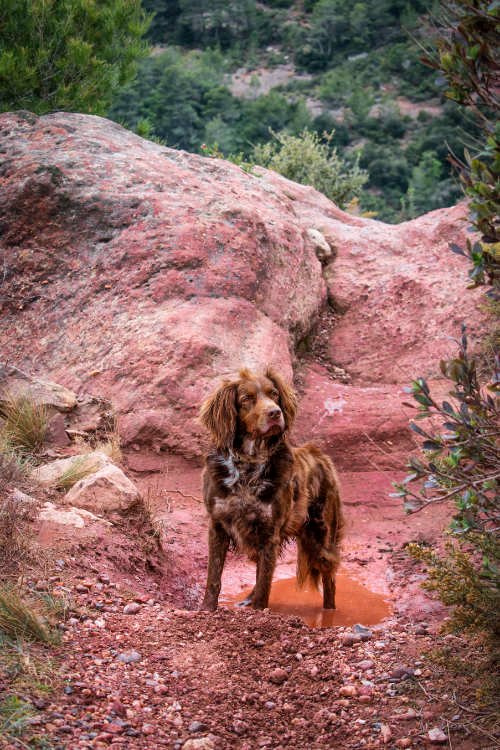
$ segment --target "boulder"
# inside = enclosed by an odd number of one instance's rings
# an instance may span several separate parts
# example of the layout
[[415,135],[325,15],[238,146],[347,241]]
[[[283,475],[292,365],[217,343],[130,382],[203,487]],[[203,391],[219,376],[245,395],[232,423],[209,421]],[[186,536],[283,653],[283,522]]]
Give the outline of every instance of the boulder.
[[34,469],[31,474],[34,480],[45,486],[56,486],[65,475],[72,474],[76,477],[83,474],[90,474],[97,471],[110,463],[109,457],[104,453],[100,451],[94,451],[86,454],[80,454],[57,460],[39,466]]
[[52,381],[30,376],[12,365],[0,363],[0,405],[4,402],[5,394],[16,397],[29,397],[35,404],[53,409],[62,412],[69,412],[76,406],[77,400],[75,393],[61,385]]
[[[143,444],[198,457],[205,441],[197,417],[199,404],[219,379],[246,365],[259,369],[271,363],[291,378],[297,350],[304,352],[328,299],[336,311],[335,324],[322,347],[333,365],[346,372],[350,392],[335,389],[335,380],[327,373],[329,392],[319,404],[305,391],[299,433],[307,437],[329,424],[337,447],[346,436],[344,458],[365,466],[368,434],[386,451],[387,441],[403,435],[404,419],[399,404],[401,385],[416,376],[439,377],[437,361],[451,351],[460,320],[468,320],[473,345],[485,317],[478,304],[482,290],[465,290],[467,262],[447,250],[449,242],[465,243],[467,207],[463,204],[396,226],[347,214],[318,192],[259,167],[251,175],[229,162],[176,151],[145,140],[104,118],[72,113],[56,113],[39,117],[24,112],[0,115],[3,158],[0,188],[1,249],[8,259],[8,272],[2,288],[0,350],[23,368],[46,372],[75,390],[101,394],[116,406],[124,444]],[[344,398],[354,408],[322,418],[327,398]],[[310,364],[303,367],[307,381]]]
[[108,463],[95,473],[90,474],[79,481],[66,493],[63,500],[64,504],[76,506],[100,514],[127,511],[140,500],[140,494],[137,488],[129,478],[115,465]]
[[65,526],[72,526],[76,528],[82,528],[92,523],[98,523],[110,526],[110,522],[84,509],[80,508],[71,507],[63,509],[50,502],[45,502],[41,509],[38,517],[41,522],[53,523]]

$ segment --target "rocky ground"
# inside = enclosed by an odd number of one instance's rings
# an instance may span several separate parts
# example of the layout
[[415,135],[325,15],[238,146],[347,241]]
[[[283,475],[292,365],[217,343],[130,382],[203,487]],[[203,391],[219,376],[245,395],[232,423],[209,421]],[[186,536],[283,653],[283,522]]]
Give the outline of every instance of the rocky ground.
[[[497,747],[488,712],[476,707],[474,676],[462,665],[458,673],[450,668],[455,655],[467,652],[478,664],[483,656],[479,645],[473,648],[454,636],[439,633],[445,610],[420,592],[421,570],[405,553],[404,544],[410,539],[433,540],[438,524],[435,515],[404,517],[397,502],[386,499],[389,478],[354,474],[342,476],[348,528],[342,571],[383,595],[392,610],[382,622],[368,626],[363,621],[327,628],[310,628],[297,616],[222,607],[214,615],[195,611],[203,587],[206,558],[204,513],[199,498],[199,467],[179,459],[133,453],[125,457],[126,467],[154,508],[154,515],[163,522],[165,553],[134,547],[133,525],[117,525],[103,536],[91,531],[76,542],[60,534],[52,542],[52,552],[39,579],[35,570],[25,584],[40,595],[44,589],[68,602],[60,646],[32,650],[32,661],[53,661],[51,674],[36,682],[13,681],[1,658],[0,687],[32,702],[37,711],[21,741],[3,740],[2,748],[35,747],[65,750],[169,747],[174,749],[273,748],[425,748],[438,746],[467,750]],[[229,560],[224,580],[224,598],[251,582],[253,568],[235,555]],[[293,550],[288,550],[277,570],[277,578],[287,577],[293,572]],[[46,541],[50,522],[44,524]]]
[[[35,559],[18,583],[31,601],[61,623],[62,642],[54,647],[3,643],[0,652],[0,741],[4,747],[76,750],[80,748],[288,749],[415,748],[442,746],[459,750],[485,750],[498,746],[489,699],[477,695],[482,647],[439,632],[447,611],[422,593],[423,572],[405,551],[407,541],[434,542],[441,537],[451,511],[438,505],[406,518],[398,500],[389,498],[392,480],[401,478],[409,452],[418,447],[407,425],[413,413],[402,390],[413,377],[426,376],[437,399],[445,391],[438,360],[453,355],[462,320],[468,320],[471,348],[478,348],[487,317],[478,290],[465,290],[465,261],[448,250],[451,241],[462,245],[469,236],[464,203],[394,227],[346,213],[316,191],[259,168],[251,175],[231,163],[179,152],[145,140],[102,118],[60,112],[42,117],[22,112],[1,115],[0,257],[4,271],[0,300],[1,389],[27,391],[50,408],[49,442],[36,460],[42,463],[95,449],[126,449],[120,466],[102,456],[90,474],[67,489],[50,488],[33,491],[39,506]],[[221,601],[228,603],[215,614],[197,613],[206,570],[206,522],[200,496],[201,458],[207,447],[197,417],[199,405],[218,381],[244,365],[259,370],[272,363],[299,391],[300,411],[293,435],[298,442],[313,439],[332,457],[341,474],[347,523],[339,608],[331,627],[312,629],[297,617],[297,605],[255,614],[228,606],[252,583],[253,569],[242,559],[231,555],[225,570]],[[28,716],[5,720],[3,698],[10,695],[27,707]],[[275,574],[282,582],[294,576],[294,549],[288,548]],[[387,602],[377,615],[367,601]]]

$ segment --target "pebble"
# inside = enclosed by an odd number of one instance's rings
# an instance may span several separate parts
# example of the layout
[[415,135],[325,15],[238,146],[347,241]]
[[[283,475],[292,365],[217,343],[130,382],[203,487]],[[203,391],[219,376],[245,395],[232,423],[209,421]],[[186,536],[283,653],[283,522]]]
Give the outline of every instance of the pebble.
[[358,662],[356,666],[362,671],[367,671],[373,668],[375,663],[371,660],[367,659],[368,660],[363,660],[359,662]]
[[390,674],[389,677],[390,680],[402,680],[407,679],[414,676],[414,672],[411,668],[401,665],[399,665],[393,669]]
[[373,635],[371,629],[361,624],[355,624],[352,629],[353,632],[360,635],[362,641],[367,641],[371,639]]
[[387,724],[381,724],[380,731],[383,743],[387,745],[390,741],[392,737],[392,732],[390,728]]
[[117,659],[123,663],[127,664],[136,662],[140,661],[142,657],[140,653],[133,650],[129,652],[123,652],[118,655]]
[[269,681],[275,684],[280,685],[285,682],[288,678],[288,674],[284,669],[280,668],[275,668],[270,672],[269,677]]
[[339,695],[345,697],[355,697],[358,695],[358,691],[355,685],[343,685],[339,690]]
[[347,633],[342,636],[341,641],[343,646],[348,646],[350,647],[362,641],[361,635],[358,633]]
[[189,724],[188,731],[192,733],[196,733],[206,731],[208,727],[205,723],[198,721],[194,720],[196,721],[193,721]]
[[401,738],[396,741],[396,746],[402,748],[410,748],[412,744],[412,740],[407,737],[403,737],[405,738]]
[[241,735],[245,734],[245,733],[248,729],[248,724],[245,722],[238,719],[237,719],[233,721],[233,730],[236,734]]
[[188,739],[182,746],[182,750],[214,750],[215,746],[211,738],[207,736],[208,737],[204,737],[193,739]]
[[140,610],[141,608],[140,604],[139,604],[135,602],[131,602],[124,607],[123,612],[124,614],[129,615],[133,615],[137,614]]
[[434,727],[428,731],[428,738],[431,743],[436,744],[442,744],[447,742],[447,737],[445,733],[438,727]]

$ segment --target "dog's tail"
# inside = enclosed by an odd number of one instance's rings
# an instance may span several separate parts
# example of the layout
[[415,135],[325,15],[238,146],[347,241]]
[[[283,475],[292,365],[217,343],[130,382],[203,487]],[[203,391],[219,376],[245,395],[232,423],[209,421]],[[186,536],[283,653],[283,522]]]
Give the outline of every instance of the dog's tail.
[[314,588],[318,589],[321,578],[323,574],[334,577],[340,561],[340,544],[343,534],[344,522],[340,497],[338,480],[334,469],[329,460],[324,468],[327,479],[325,491],[322,500],[318,505],[321,510],[317,518],[312,513],[297,538],[297,567],[296,572],[297,584],[301,588],[309,581]]

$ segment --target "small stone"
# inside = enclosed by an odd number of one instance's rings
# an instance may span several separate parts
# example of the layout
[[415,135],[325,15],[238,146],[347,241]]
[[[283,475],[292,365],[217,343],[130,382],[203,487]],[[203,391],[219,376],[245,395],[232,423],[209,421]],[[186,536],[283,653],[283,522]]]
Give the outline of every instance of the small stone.
[[355,697],[358,695],[358,691],[355,685],[343,685],[339,690],[339,695],[345,697]]
[[312,678],[316,677],[318,675],[319,671],[318,667],[316,665],[312,665],[310,669],[309,668],[309,673]]
[[406,721],[413,720],[417,718],[417,713],[414,709],[410,707],[407,711],[401,714],[396,715],[391,718],[393,718],[400,721]]
[[373,634],[371,629],[361,624],[355,624],[352,629],[352,631],[360,636],[362,641],[366,641],[371,639]]
[[208,736],[199,738],[189,739],[182,745],[182,750],[214,750],[215,746],[213,740]]
[[140,610],[141,608],[140,604],[139,604],[135,602],[131,602],[124,607],[123,612],[124,614],[129,615],[133,615],[137,614]]
[[387,745],[390,741],[392,737],[392,732],[389,726],[385,724],[381,724],[380,731],[383,743]]
[[233,721],[233,730],[236,734],[241,735],[242,735],[246,733],[248,729],[248,724],[245,722],[238,719],[237,719]]
[[363,660],[359,662],[358,662],[356,666],[362,671],[367,671],[373,668],[375,663],[371,660],[367,659],[368,660]]
[[434,727],[428,731],[428,738],[431,743],[436,744],[442,744],[447,742],[447,737],[445,733],[438,727]]
[[123,652],[118,655],[117,659],[123,663],[127,664],[136,662],[140,661],[142,657],[140,653],[133,650],[129,652]]
[[208,727],[205,723],[198,721],[194,720],[196,721],[193,721],[189,724],[188,731],[192,733],[196,733],[206,731]]
[[360,634],[356,633],[346,633],[341,637],[341,641],[343,646],[351,647],[356,644],[362,641]]
[[414,673],[413,669],[402,665],[399,665],[393,669],[390,674],[389,677],[390,680],[403,680],[408,678],[413,677]]
[[288,674],[284,669],[280,668],[275,668],[270,672],[269,677],[269,681],[275,684],[280,685],[285,682],[288,678]]
[[274,702],[270,701],[266,701],[264,704],[266,708],[270,709],[274,709],[276,705]]
[[396,746],[402,748],[410,748],[412,744],[411,738],[405,737],[396,741]]
[[88,593],[88,591],[87,587],[82,584],[77,584],[75,588],[78,593]]

